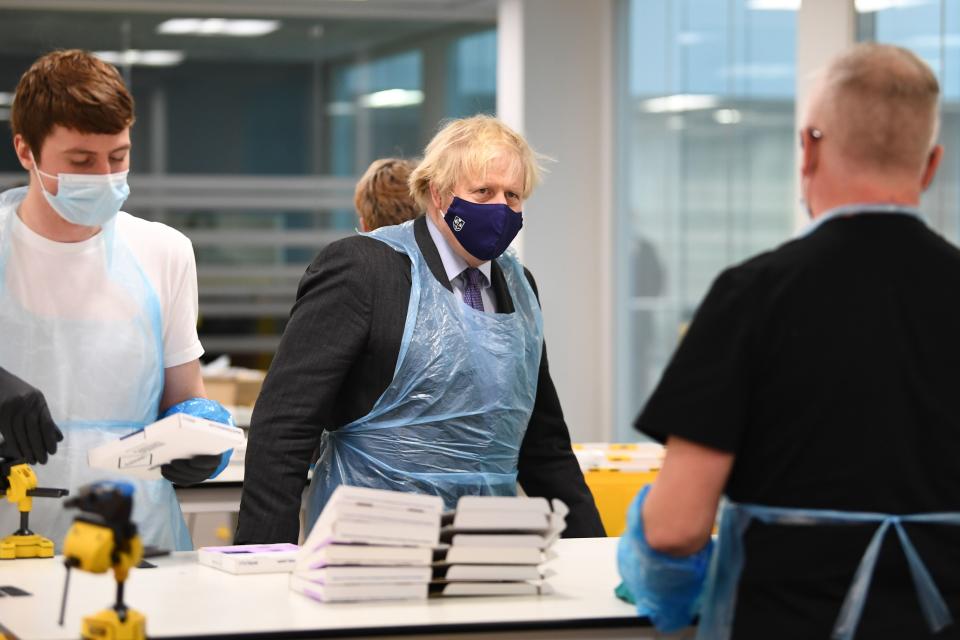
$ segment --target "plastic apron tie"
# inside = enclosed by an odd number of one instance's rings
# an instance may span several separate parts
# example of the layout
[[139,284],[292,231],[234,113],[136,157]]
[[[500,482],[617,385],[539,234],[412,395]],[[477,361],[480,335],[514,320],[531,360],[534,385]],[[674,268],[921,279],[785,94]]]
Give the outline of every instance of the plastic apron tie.
[[515,495],[519,449],[534,407],[543,342],[542,317],[538,302],[518,260],[511,252],[496,259],[504,274],[516,311],[508,314],[485,313],[471,308],[435,279],[414,238],[413,222],[379,229],[369,235],[411,258],[411,291],[397,364],[390,384],[367,415],[336,430],[324,432],[308,496],[307,527],[311,527],[333,490],[340,484],[440,495],[449,508],[463,495]]
[[924,617],[934,634],[954,622],[950,612],[924,563],[903,527],[903,523],[927,523],[960,526],[960,514],[951,512],[903,515],[849,511],[785,508],[727,502],[723,509],[716,549],[707,582],[707,589],[697,635],[698,639],[725,639],[730,637],[736,605],[736,594],[745,559],[743,537],[753,519],[767,524],[801,526],[879,524],[865,551],[846,595],[831,635],[835,640],[849,640],[853,638],[862,615],[883,541],[892,526],[896,531],[906,558]]
[[[17,209],[28,191],[22,188],[0,193],[0,365],[44,392],[53,418],[65,435],[57,454],[35,471],[42,486],[64,487],[75,493],[82,485],[101,480],[122,480],[135,485],[133,518],[145,543],[179,551],[193,548],[172,485],[165,480],[137,480],[88,467],[87,450],[134,431],[156,420],[164,378],[161,310],[159,300],[140,263],[116,229],[117,217],[103,226],[101,234],[69,248],[70,273],[51,272],[64,261],[54,243],[17,228]],[[76,514],[56,500],[35,500],[31,517],[32,529],[53,539],[58,550]],[[18,523],[15,510],[0,510],[0,536],[12,532]]]

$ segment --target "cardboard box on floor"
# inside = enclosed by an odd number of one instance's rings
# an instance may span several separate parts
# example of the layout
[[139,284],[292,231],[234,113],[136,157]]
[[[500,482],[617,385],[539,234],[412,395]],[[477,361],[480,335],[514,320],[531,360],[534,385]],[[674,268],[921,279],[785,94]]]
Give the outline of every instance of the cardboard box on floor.
[[227,406],[242,406],[253,407],[258,396],[266,373],[258,370],[232,368],[222,372],[204,374],[203,378],[207,397]]

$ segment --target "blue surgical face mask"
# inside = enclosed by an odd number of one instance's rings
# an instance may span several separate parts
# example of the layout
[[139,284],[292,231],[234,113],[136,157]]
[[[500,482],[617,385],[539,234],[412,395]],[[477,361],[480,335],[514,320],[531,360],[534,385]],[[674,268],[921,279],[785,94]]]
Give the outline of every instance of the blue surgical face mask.
[[[116,216],[131,191],[127,183],[127,171],[109,174],[59,174],[55,176],[42,172],[34,160],[34,165],[42,191],[48,203],[61,217],[72,224],[94,227],[101,226]],[[43,183],[42,177],[58,180],[58,187],[56,196],[47,191]]]
[[519,232],[523,225],[522,213],[513,210],[504,204],[480,204],[467,201],[454,197],[444,216],[444,220],[465,250],[480,261],[488,261],[499,257],[507,248]]

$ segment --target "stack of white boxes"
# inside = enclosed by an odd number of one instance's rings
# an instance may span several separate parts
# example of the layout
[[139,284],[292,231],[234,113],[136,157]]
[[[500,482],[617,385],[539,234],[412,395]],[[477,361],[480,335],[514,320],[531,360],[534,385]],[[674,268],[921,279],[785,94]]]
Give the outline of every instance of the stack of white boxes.
[[426,599],[432,574],[431,567],[433,549],[438,543],[443,502],[439,497],[346,486],[340,486],[334,492],[300,550],[289,585],[295,591],[322,602]]
[[543,595],[553,593],[548,580],[552,572],[543,566],[555,556],[551,548],[564,529],[568,507],[558,499],[550,503],[544,498],[518,497],[487,497],[468,496],[460,498],[455,512],[444,515],[444,525],[441,531],[441,544],[434,553],[434,572],[430,590],[433,595],[451,596],[488,595]]

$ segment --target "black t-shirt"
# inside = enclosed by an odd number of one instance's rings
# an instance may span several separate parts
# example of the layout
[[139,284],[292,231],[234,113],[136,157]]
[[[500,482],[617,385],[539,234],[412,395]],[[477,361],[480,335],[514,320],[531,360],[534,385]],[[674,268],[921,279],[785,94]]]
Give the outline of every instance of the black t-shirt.
[[[715,281],[635,427],[661,441],[672,435],[736,455],[725,493],[733,501],[776,506],[897,513],[960,512],[960,251],[910,215],[876,213],[830,219],[811,233],[722,273]],[[844,596],[876,525],[811,527],[772,526],[753,523],[746,534],[746,556],[734,624],[736,638],[828,638]],[[917,638],[929,636],[897,536],[889,530],[856,638]],[[960,638],[960,527],[917,524],[905,526],[958,622],[935,638]]]

